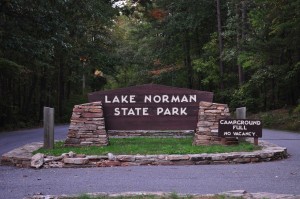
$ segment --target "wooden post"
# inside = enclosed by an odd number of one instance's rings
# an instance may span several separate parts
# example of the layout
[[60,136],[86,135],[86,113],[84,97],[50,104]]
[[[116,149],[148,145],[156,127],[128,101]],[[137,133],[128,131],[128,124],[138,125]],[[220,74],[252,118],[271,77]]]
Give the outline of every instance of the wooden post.
[[226,138],[224,137],[221,138],[221,143],[222,145],[226,145]]
[[54,147],[54,108],[50,108],[49,111],[49,149],[53,149]]
[[[236,108],[236,119],[246,119],[246,107],[239,107],[241,108]],[[239,142],[244,141],[245,141],[245,138],[241,137],[238,138]]]
[[49,127],[48,123],[49,119],[49,107],[44,107],[43,118],[44,134],[44,148],[48,148],[49,146],[48,142],[49,138]]
[[44,142],[44,148],[49,149],[53,149],[54,147],[54,108],[44,107]]
[[246,107],[239,107],[241,108],[236,108],[236,119],[246,119]]

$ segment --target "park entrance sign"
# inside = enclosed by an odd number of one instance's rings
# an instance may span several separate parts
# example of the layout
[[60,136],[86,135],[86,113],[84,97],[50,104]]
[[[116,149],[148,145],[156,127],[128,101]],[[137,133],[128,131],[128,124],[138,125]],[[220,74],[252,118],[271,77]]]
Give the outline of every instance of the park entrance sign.
[[196,129],[198,119],[199,105],[200,101],[212,102],[214,93],[203,91],[202,91],[151,84],[142,85],[112,90],[93,92],[88,94],[89,102],[93,102],[102,101],[106,130],[192,130]]

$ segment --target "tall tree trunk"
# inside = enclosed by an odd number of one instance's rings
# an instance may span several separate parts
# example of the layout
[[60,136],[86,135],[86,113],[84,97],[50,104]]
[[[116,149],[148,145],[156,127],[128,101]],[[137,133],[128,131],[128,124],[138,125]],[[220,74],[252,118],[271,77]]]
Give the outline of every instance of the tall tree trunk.
[[42,70],[42,74],[40,80],[40,91],[39,108],[39,120],[42,120],[43,118],[43,107],[44,107],[46,103],[45,104],[46,92],[46,73],[47,75],[46,71],[45,66]]
[[58,111],[59,119],[61,120],[63,116],[63,110],[64,102],[65,90],[64,71],[64,66],[63,59],[64,58],[60,57],[59,62],[59,73],[58,90]]
[[[67,81],[66,90],[66,97],[68,101],[70,99],[71,91],[71,80],[70,79]],[[71,68],[69,66],[68,68],[68,76],[70,77],[72,72]]]
[[27,115],[31,108],[32,109],[31,105],[32,107],[33,98],[36,86],[37,86],[38,79],[37,75],[37,71],[34,71],[32,77],[31,86],[30,84],[28,95],[25,101],[24,107],[24,111],[23,113]]
[[197,56],[200,58],[201,57],[202,47],[200,40],[199,30],[198,26],[195,31],[196,45],[197,43],[196,47],[197,45]]
[[[242,1],[241,4],[241,13],[242,17],[241,26],[241,41],[239,38],[239,31],[237,31],[237,39],[238,51],[238,55],[243,49],[243,47],[241,47],[241,43],[243,45],[244,40],[245,42],[246,28],[246,6],[245,1]],[[241,64],[238,64],[239,82],[239,84],[241,87],[244,82],[244,72],[242,67]],[[239,15],[239,7],[238,5],[237,11],[238,17]]]
[[[237,22],[236,29],[237,27],[236,32],[237,52],[237,60],[240,54],[241,48],[241,33],[240,28],[241,30],[240,24],[241,26],[240,21],[240,2],[238,2],[235,4],[236,20],[236,24]],[[237,62],[238,72],[239,82],[239,86],[243,85],[242,84],[242,80],[243,82],[242,77],[243,72],[242,70],[242,66],[239,62],[238,64],[238,59]]]
[[191,62],[190,47],[190,43],[189,30],[185,30],[185,65],[187,69],[187,76],[188,84],[188,88],[193,88],[193,79],[192,66]]
[[217,12],[217,25],[218,33],[219,49],[219,62],[220,78],[220,89],[224,89],[224,79],[223,81],[224,74],[224,70],[222,58],[223,48],[222,32],[221,21],[221,17],[220,4],[220,0],[216,0]]

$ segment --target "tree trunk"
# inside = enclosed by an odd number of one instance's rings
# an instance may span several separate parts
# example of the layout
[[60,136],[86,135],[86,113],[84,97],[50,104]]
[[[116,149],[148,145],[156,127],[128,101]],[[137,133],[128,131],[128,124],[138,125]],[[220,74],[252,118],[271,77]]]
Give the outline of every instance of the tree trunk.
[[31,105],[32,107],[33,98],[36,86],[37,86],[38,79],[37,75],[37,71],[34,71],[32,77],[32,79],[31,84],[29,88],[29,92],[26,101],[25,99],[24,108],[24,112],[22,113],[27,114],[29,113],[32,108]]
[[[245,40],[246,32],[246,8],[245,1],[242,1],[241,4],[242,8],[241,6],[242,21],[241,28],[242,26],[241,35],[241,40],[239,44],[238,42],[239,48],[238,46],[238,50],[243,50],[243,47],[241,47],[240,43],[242,43],[242,46]],[[238,68],[239,72],[239,84],[241,87],[244,82],[244,72],[242,67],[239,63],[238,65],[239,69]]]
[[195,31],[196,45],[197,43],[196,47],[197,45],[197,56],[200,58],[201,57],[202,47],[201,43],[199,38],[200,38],[199,32],[199,28],[197,27]]
[[59,62],[59,73],[58,90],[58,111],[59,119],[61,120],[63,116],[63,112],[64,100],[65,91],[64,86],[65,86],[64,75],[64,66],[63,59],[64,58],[60,57]]
[[236,26],[237,27],[236,32],[236,39],[237,45],[236,43],[237,51],[237,62],[238,72],[239,82],[239,86],[242,86],[242,80],[243,82],[242,77],[243,72],[242,70],[242,66],[239,62],[238,64],[238,58],[240,54],[241,48],[240,44],[241,42],[240,20],[240,8],[239,3],[241,2],[237,2],[235,5],[236,19],[237,20],[236,23],[237,23]]
[[42,120],[43,118],[43,108],[45,105],[46,89],[46,71],[45,67],[41,70],[43,71],[40,79],[40,91],[39,108],[39,120]]
[[190,47],[190,43],[189,30],[185,30],[185,65],[187,69],[187,76],[188,84],[188,88],[193,88],[193,79],[192,66],[191,62]]
[[219,62],[220,78],[220,89],[223,90],[224,88],[224,79],[223,81],[224,74],[224,70],[222,58],[223,48],[222,34],[221,19],[220,2],[220,0],[216,0],[217,8],[217,25],[218,33],[219,49]]

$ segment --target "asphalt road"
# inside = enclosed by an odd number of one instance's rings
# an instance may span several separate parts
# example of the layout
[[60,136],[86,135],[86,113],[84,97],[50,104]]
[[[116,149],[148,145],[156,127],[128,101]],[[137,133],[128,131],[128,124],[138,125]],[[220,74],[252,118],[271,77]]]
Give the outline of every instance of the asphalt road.
[[[196,193],[200,194],[217,193],[225,191],[241,189],[251,192],[267,192],[283,194],[300,194],[300,134],[279,131],[267,130],[263,130],[263,139],[276,144],[287,147],[290,155],[288,159],[280,161],[265,163],[230,165],[211,165],[189,166],[153,166],[131,167],[97,168],[73,169],[43,169],[39,170],[14,168],[15,167],[0,166],[0,198],[7,199],[12,198],[22,198],[26,196],[38,193],[49,194],[80,194],[90,192],[109,192],[148,191],[158,191],[184,193],[189,194]],[[12,132],[0,133],[0,155],[12,149],[31,142],[38,141],[42,141],[42,129],[27,130]],[[66,138],[67,126],[59,126],[55,128],[56,139],[62,139]]]

